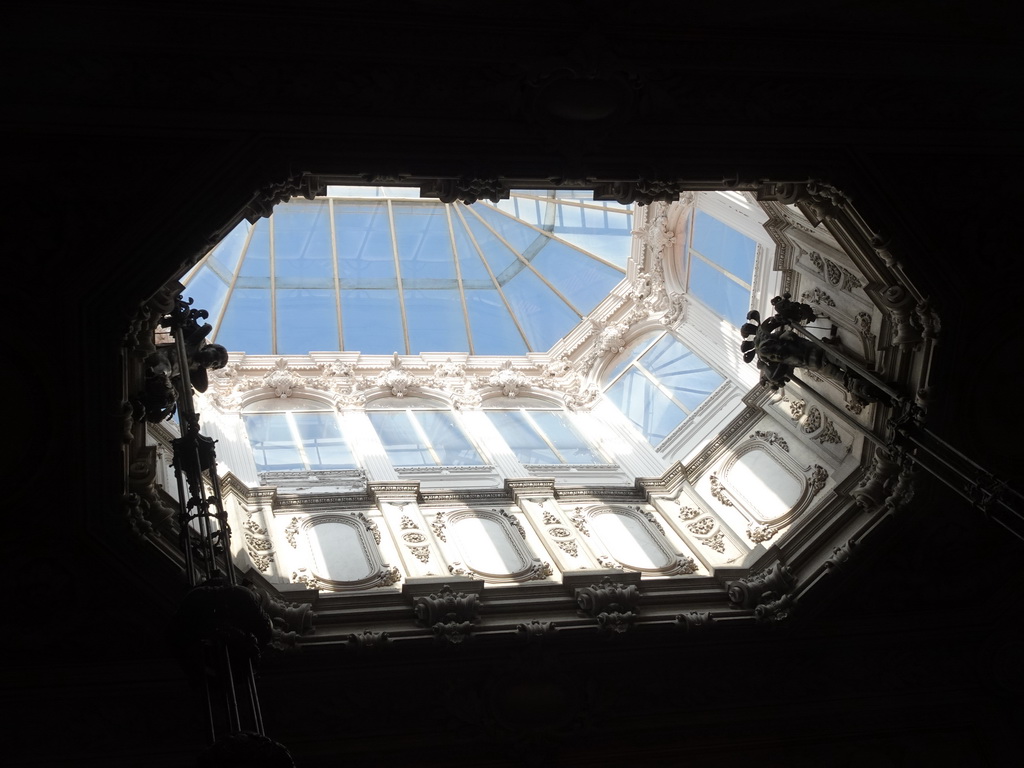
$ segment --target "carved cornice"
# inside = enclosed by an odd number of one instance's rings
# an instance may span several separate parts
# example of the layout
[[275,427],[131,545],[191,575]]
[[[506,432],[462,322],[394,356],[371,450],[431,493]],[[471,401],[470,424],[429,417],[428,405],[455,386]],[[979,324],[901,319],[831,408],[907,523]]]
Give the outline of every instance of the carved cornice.
[[575,589],[576,604],[582,612],[595,618],[599,613],[608,611],[627,612],[635,612],[638,606],[641,595],[636,585],[613,582],[610,576],[605,576],[599,584],[593,584],[588,587]]
[[475,593],[457,593],[447,583],[438,592],[416,598],[414,606],[414,613],[417,620],[423,625],[432,626],[442,621],[453,622],[472,622],[477,618],[480,607],[479,595]]
[[281,181],[268,184],[255,192],[243,212],[243,217],[250,223],[255,223],[258,219],[270,216],[274,207],[279,203],[292,198],[301,196],[308,200],[312,200],[317,196],[325,194],[326,190],[326,185],[320,178],[309,173],[305,172],[288,177]]
[[760,605],[779,600],[793,590],[796,585],[796,578],[788,568],[779,562],[742,579],[731,582],[727,585],[727,594],[734,607],[750,609]]
[[473,178],[464,176],[457,178],[443,178],[424,180],[420,181],[420,193],[422,197],[435,197],[445,203],[462,202],[466,204],[472,204],[479,200],[485,199],[495,203],[510,196],[510,187],[507,181],[497,178]]

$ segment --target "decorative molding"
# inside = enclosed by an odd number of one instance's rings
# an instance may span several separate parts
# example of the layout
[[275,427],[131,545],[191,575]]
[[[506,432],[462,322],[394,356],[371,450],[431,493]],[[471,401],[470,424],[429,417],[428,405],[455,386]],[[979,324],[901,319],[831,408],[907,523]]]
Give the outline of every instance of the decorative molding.
[[293,517],[285,529],[285,536],[288,543],[293,549],[297,548],[297,536],[299,532],[299,520],[297,517]]
[[442,512],[437,514],[434,520],[431,524],[431,527],[436,537],[442,541],[447,543],[446,529],[447,521],[450,512]]
[[456,178],[448,178],[426,179],[420,182],[420,197],[435,197],[444,203],[462,202],[468,205],[481,200],[489,200],[494,203],[510,197],[510,188],[508,182],[497,178],[480,178],[463,176]]
[[802,302],[835,308],[836,304],[829,294],[819,288],[815,288],[812,290],[805,291],[801,296]]
[[801,428],[805,434],[813,433],[821,427],[822,419],[822,414],[819,408],[812,406],[806,414],[806,418]]
[[381,535],[378,527],[376,523],[368,518],[363,512],[357,512],[353,515],[362,522],[366,529],[372,536],[376,544],[379,546],[381,542]]
[[827,280],[830,284],[848,292],[862,287],[861,279],[844,267],[825,257],[813,251],[809,253],[808,258],[817,270],[822,278]]
[[591,617],[596,617],[599,613],[608,611],[627,612],[634,612],[637,608],[641,595],[636,585],[613,582],[610,576],[605,576],[599,584],[593,584],[588,587],[575,589],[576,604],[582,612]]
[[457,644],[468,642],[471,638],[472,624],[468,621],[459,622],[455,621],[434,623],[431,628],[436,640],[440,643]]
[[725,493],[722,483],[716,474],[712,474],[710,477],[710,487],[712,496],[723,505],[727,507],[731,507],[735,506]]
[[824,446],[825,443],[834,444],[842,444],[842,440],[833,422],[825,416],[823,416],[823,427],[820,433],[812,438]]
[[517,637],[528,642],[534,642],[542,640],[551,636],[557,632],[557,626],[555,622],[533,620],[528,623],[521,623],[516,626]]
[[579,506],[574,508],[574,512],[570,517],[570,521],[579,532],[588,537],[591,535],[587,524],[587,520],[583,512],[583,508]]
[[700,509],[693,507],[684,506],[680,505],[679,519],[685,521],[698,517],[702,513]]
[[791,591],[796,586],[796,578],[792,573],[789,568],[779,563],[772,565],[745,578],[730,582],[727,586],[727,595],[734,607],[745,608],[749,609],[767,602],[779,599]]
[[764,441],[770,445],[777,445],[788,453],[790,450],[787,441],[775,431],[764,431],[758,430],[749,436],[750,439],[759,439]]
[[490,385],[501,389],[505,397],[514,398],[522,391],[530,387],[531,379],[515,368],[512,360],[508,359],[487,378]]
[[812,469],[808,478],[808,486],[810,489],[812,497],[818,494],[824,487],[828,478],[828,472],[820,465],[815,464]]
[[748,523],[746,531],[747,536],[753,543],[760,543],[769,540],[774,537],[777,529],[769,524]]
[[475,593],[457,593],[447,583],[439,590],[426,596],[421,596],[416,599],[414,606],[414,615],[421,624],[428,626],[432,626],[442,621],[457,622],[472,622],[477,618],[480,607],[479,595]]
[[833,547],[832,554],[825,562],[826,568],[830,571],[840,571],[845,569],[858,543],[856,540],[851,538],[845,544]]
[[721,554],[725,553],[724,534],[722,530],[718,530],[711,535],[702,539],[698,539],[701,544]]
[[665,534],[665,529],[652,512],[643,510],[640,506],[635,507],[636,512],[643,516],[650,523],[664,536]]
[[387,647],[392,645],[392,640],[388,632],[375,632],[366,630],[361,633],[348,635],[348,646],[360,650],[379,649]]
[[631,629],[638,615],[634,612],[630,611],[622,612],[614,611],[612,612],[602,612],[595,617],[597,621],[599,630],[608,634],[621,634]]
[[247,519],[241,525],[244,540],[246,547],[246,552],[254,565],[260,572],[266,573],[275,559],[274,547],[267,530],[256,523],[253,519],[253,510],[246,510]]
[[704,536],[709,535],[716,525],[715,519],[710,516],[705,516],[693,522],[689,523],[686,527],[690,532],[698,536]]
[[676,614],[674,621],[675,625],[688,631],[703,630],[712,626],[714,622],[714,615],[710,612],[705,612],[691,611],[686,613]]
[[692,188],[692,184],[679,181],[641,178],[633,181],[625,181],[605,182],[595,185],[593,195],[595,200],[615,200],[621,204],[626,205],[631,203],[641,206],[648,205],[658,202],[677,202],[682,194]]
[[386,389],[396,398],[403,398],[410,390],[418,385],[418,378],[403,368],[404,363],[396,351],[393,356],[390,368],[380,373],[375,380],[376,386]]
[[306,171],[289,177],[281,181],[268,184],[256,191],[244,209],[242,215],[251,225],[259,219],[269,217],[277,204],[295,197],[301,196],[308,200],[313,200],[316,196],[326,194],[326,184],[317,177]]
[[503,509],[492,509],[491,512],[499,515],[507,521],[509,525],[517,530],[525,541],[526,538],[526,532],[523,526],[516,516]]
[[573,557],[578,557],[578,547],[575,538],[570,539],[556,539],[555,542],[558,547],[567,554]]
[[795,399],[791,400],[785,400],[787,401],[791,417],[795,421],[800,419],[804,414],[806,410],[806,401],[799,399]]

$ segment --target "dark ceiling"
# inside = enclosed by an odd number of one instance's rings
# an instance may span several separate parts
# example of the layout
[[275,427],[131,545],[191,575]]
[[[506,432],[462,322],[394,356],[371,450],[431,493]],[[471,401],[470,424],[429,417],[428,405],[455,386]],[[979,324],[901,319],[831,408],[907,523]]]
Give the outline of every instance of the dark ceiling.
[[[182,587],[123,529],[118,419],[121,382],[118,341],[134,308],[190,260],[263,186],[296,172],[483,178],[752,180],[822,178],[846,190],[935,304],[943,322],[929,422],[938,433],[1006,478],[1017,482],[1020,432],[1015,297],[1020,285],[1021,53],[1019,26],[1008,4],[988,2],[729,3],[679,11],[665,4],[524,2],[475,6],[427,1],[359,5],[316,1],[282,13],[280,3],[198,2],[153,6],[36,2],[5,19],[2,32],[5,168],[5,254],[9,269],[6,381],[12,386],[5,537],[9,593],[4,685],[17,765],[187,765],[202,742],[200,719],[180,709],[197,703],[163,636]],[[347,755],[353,765],[663,764],[686,759],[723,765],[1008,765],[1019,753],[1024,678],[1015,633],[1023,586],[1020,545],[952,495],[922,478],[916,501],[892,523],[890,540],[858,555],[828,594],[779,631],[700,639],[669,635],[554,650],[534,658],[505,647],[378,659],[306,654],[267,660],[261,682],[269,734],[291,746],[301,766]]]

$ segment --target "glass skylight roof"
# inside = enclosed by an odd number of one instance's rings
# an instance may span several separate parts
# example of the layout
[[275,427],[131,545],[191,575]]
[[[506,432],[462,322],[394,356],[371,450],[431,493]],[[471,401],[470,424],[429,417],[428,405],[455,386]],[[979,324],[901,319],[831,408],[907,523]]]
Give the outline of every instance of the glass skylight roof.
[[214,329],[210,339],[232,350],[256,354],[301,354],[311,351],[353,350],[369,354],[456,352],[483,355],[515,355],[545,351],[580,322],[623,279],[630,250],[632,207],[593,199],[591,191],[521,191],[498,203],[452,204],[409,196],[416,190],[363,187],[331,187],[327,197],[279,204],[270,218],[238,225],[186,279],[186,294],[209,310]]

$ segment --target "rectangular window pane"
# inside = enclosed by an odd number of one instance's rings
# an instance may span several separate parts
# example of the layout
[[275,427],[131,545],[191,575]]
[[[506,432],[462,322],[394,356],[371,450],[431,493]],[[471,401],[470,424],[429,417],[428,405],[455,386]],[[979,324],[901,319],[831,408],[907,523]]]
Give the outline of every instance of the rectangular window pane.
[[586,441],[573,426],[565,413],[553,411],[531,411],[530,416],[553,445],[561,456],[564,463],[573,464],[583,464],[602,463],[603,459],[593,451]]
[[693,248],[707,258],[745,282],[749,282],[752,278],[754,262],[756,254],[756,242],[703,211],[697,211],[694,227],[693,240]]
[[434,466],[436,462],[417,431],[408,413],[404,411],[396,412],[368,412],[372,424],[377,433],[390,460],[394,466]]
[[446,411],[419,411],[412,414],[419,424],[437,455],[441,465],[448,466],[480,465],[484,463],[479,454],[455,423],[453,413]]
[[612,387],[607,390],[606,395],[630,421],[638,427],[653,445],[657,445],[686,417],[685,412],[676,405],[638,370],[632,367]]
[[342,435],[334,413],[293,413],[292,417],[298,431],[309,468],[314,470],[351,469],[356,467],[355,461]]
[[524,464],[555,464],[560,462],[558,457],[520,412],[498,411],[487,412],[489,418],[502,436],[519,461]]
[[275,471],[300,470],[305,468],[302,457],[293,437],[286,418],[287,414],[259,414],[247,415],[243,417],[258,471]]

